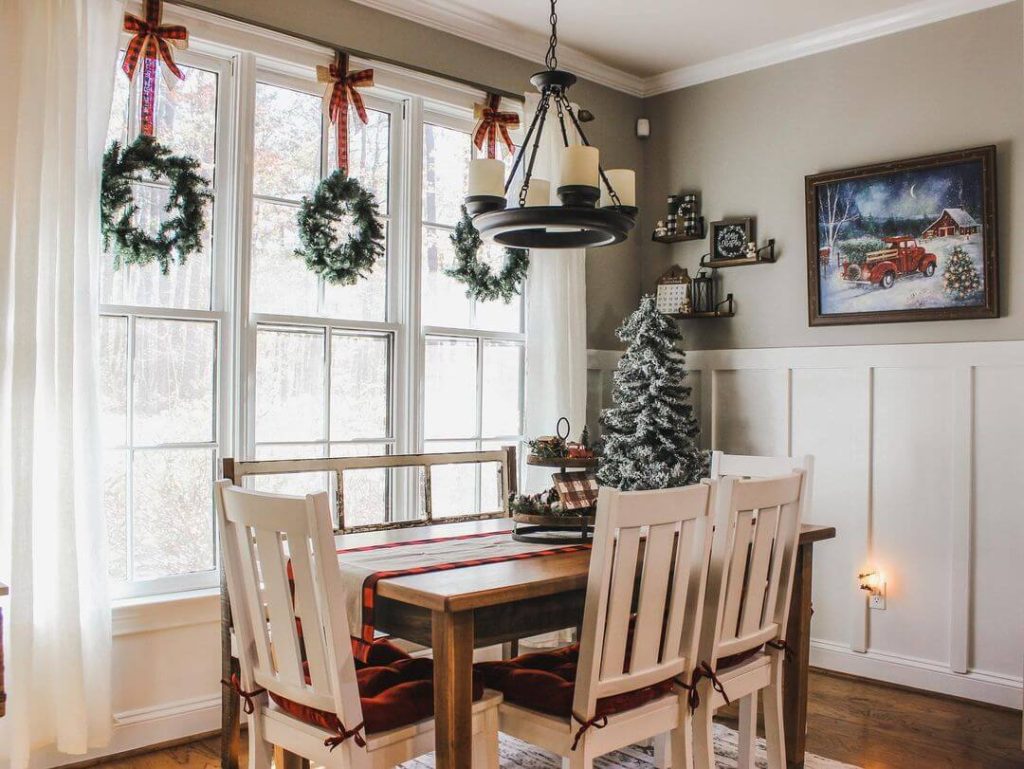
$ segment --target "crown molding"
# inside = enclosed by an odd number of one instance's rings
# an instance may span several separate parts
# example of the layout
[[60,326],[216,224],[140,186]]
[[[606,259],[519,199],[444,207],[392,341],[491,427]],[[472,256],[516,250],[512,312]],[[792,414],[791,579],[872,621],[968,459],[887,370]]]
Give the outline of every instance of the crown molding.
[[[526,60],[542,64],[548,45],[548,36],[518,29],[511,35],[509,27],[490,15],[451,0],[353,0],[359,4],[427,26],[513,55]],[[645,79],[614,67],[560,42],[558,51],[560,64],[582,78],[636,96],[643,96],[645,87]]]
[[642,95],[648,97],[862,42],[1012,2],[1016,0],[923,0],[891,11],[865,17],[738,53],[721,57],[656,75],[645,79]]

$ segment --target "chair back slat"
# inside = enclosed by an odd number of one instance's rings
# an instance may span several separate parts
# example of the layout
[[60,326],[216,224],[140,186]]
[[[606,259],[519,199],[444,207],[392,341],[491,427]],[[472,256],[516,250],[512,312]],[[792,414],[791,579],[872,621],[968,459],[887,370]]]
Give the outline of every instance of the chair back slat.
[[688,677],[694,667],[699,618],[696,607],[703,598],[711,545],[711,484],[655,491],[622,492],[608,488],[600,489],[583,624],[573,711],[592,718],[598,699],[634,690],[678,676]]
[[302,704],[337,714],[342,723],[354,725],[362,720],[357,686],[332,529],[327,495],[323,493],[298,498],[243,490],[226,480],[218,482],[216,496],[228,590],[237,642],[243,687],[259,686]]
[[712,551],[701,651],[702,660],[714,666],[718,658],[758,648],[767,641],[780,640],[786,621],[807,477],[802,469],[778,477],[759,479],[721,478],[716,503],[716,534]]

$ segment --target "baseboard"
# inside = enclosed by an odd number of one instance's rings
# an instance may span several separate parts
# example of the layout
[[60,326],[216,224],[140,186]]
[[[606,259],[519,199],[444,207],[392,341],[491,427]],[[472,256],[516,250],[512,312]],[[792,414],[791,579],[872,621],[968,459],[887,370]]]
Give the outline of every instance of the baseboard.
[[[112,739],[109,744],[80,755],[70,755],[58,752],[52,748],[43,749],[33,753],[29,769],[50,769],[71,765],[79,765],[93,761],[203,734],[219,729],[220,723],[221,701],[219,695],[179,701],[149,708],[121,712],[114,715],[115,722]],[[5,761],[0,767],[7,767]]]
[[1017,710],[1022,708],[1022,679],[977,671],[960,674],[950,671],[948,667],[931,661],[870,650],[864,653],[855,652],[845,645],[821,640],[811,640],[810,662],[813,666],[854,676],[987,703]]

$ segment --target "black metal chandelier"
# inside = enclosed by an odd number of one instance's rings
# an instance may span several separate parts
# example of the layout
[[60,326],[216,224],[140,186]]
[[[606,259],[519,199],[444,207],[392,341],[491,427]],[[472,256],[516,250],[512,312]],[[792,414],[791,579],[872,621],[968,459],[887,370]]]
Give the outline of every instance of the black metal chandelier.
[[[471,161],[469,191],[465,200],[466,208],[482,237],[508,247],[535,249],[561,249],[606,246],[623,241],[636,223],[638,212],[635,202],[635,173],[628,169],[606,170],[600,166],[598,150],[591,146],[566,94],[577,79],[572,73],[557,68],[557,0],[550,0],[551,36],[545,62],[547,69],[533,76],[530,81],[540,92],[539,104],[508,175],[504,178],[504,162],[493,158],[481,158]],[[550,205],[550,181],[533,177],[534,169],[545,123],[553,106],[564,144],[561,175],[556,191],[560,205]],[[524,173],[516,204],[508,205],[507,197],[520,169]],[[574,130],[581,144],[570,143],[570,136]]]

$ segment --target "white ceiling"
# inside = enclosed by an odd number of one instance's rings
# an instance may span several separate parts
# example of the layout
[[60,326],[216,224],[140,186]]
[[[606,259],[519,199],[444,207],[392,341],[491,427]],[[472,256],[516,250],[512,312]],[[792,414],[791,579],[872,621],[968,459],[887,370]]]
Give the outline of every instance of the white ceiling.
[[[564,0],[557,4],[560,64],[582,75],[636,94],[655,93],[817,52],[1011,1],[1005,0],[839,0]],[[360,3],[409,18],[536,61],[543,61],[548,35],[548,0],[355,0]]]

